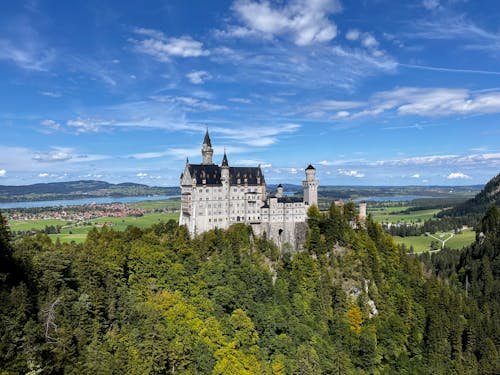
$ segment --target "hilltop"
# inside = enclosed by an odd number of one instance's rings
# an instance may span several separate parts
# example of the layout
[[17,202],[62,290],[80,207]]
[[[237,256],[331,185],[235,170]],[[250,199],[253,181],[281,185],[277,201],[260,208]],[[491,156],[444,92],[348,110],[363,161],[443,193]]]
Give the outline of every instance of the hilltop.
[[134,183],[124,183],[114,184],[102,181],[90,180],[81,180],[77,181],[44,183],[19,186],[0,186],[0,202],[25,201],[43,200],[74,199],[101,197],[108,196],[113,197],[134,196],[157,195],[175,195],[179,194],[179,188],[175,187],[151,187],[147,185]]
[[498,175],[492,178],[484,187],[481,191],[472,198],[454,207],[443,211],[437,215],[442,218],[447,217],[461,219],[467,219],[466,221],[472,224],[476,224],[490,206],[494,204],[500,207],[500,173]]

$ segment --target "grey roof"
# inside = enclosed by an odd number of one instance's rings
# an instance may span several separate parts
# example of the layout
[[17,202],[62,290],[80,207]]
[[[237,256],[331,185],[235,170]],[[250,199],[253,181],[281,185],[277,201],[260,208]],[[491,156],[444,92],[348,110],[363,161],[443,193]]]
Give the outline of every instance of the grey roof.
[[[188,167],[192,178],[196,178],[196,183],[201,185],[205,179],[207,185],[221,185],[221,167],[215,164],[210,165],[196,164],[189,164]],[[244,184],[246,177],[248,185],[260,185],[265,183],[265,180],[262,171],[259,167],[229,167],[229,176],[231,185],[237,185],[238,179],[240,179],[240,184]],[[260,182],[256,181],[259,176],[260,178]]]
[[303,202],[303,199],[300,197],[295,197],[286,196],[278,198],[278,203],[299,203]]

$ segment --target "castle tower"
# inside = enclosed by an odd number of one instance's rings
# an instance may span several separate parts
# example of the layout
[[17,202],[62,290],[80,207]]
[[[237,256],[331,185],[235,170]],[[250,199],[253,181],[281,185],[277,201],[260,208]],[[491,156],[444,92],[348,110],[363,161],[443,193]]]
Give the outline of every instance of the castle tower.
[[283,188],[282,184],[280,184],[277,186],[277,190],[276,197],[278,198],[282,198],[283,196]]
[[226,185],[229,181],[229,165],[225,149],[221,167],[221,179],[223,184],[226,183]]
[[212,159],[213,155],[213,149],[211,143],[211,141],[209,135],[208,130],[207,128],[202,147],[202,164],[205,165],[212,165],[213,163]]
[[359,218],[361,221],[365,221],[367,217],[367,204],[366,202],[363,202],[359,203]]
[[309,206],[318,204],[318,188],[319,182],[315,178],[316,170],[310,163],[305,170],[306,175],[306,179],[303,183],[303,187],[304,191],[303,196],[304,203],[308,204]]

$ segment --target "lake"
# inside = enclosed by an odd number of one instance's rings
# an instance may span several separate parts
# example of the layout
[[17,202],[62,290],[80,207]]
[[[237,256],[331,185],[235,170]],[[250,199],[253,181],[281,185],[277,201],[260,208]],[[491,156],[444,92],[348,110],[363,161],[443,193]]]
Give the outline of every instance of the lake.
[[144,201],[164,200],[181,197],[178,195],[171,195],[169,196],[140,196],[118,197],[110,197],[88,198],[69,200],[38,201],[14,202],[0,203],[0,209],[17,208],[30,208],[41,207],[64,206],[82,205],[91,204],[129,203]]
[[419,199],[436,198],[438,197],[428,196],[427,196],[405,195],[397,195],[393,196],[374,196],[362,197],[353,199],[354,202],[361,202],[366,201],[366,202],[370,201],[374,202],[393,201],[391,202],[407,201],[411,201],[415,199]]

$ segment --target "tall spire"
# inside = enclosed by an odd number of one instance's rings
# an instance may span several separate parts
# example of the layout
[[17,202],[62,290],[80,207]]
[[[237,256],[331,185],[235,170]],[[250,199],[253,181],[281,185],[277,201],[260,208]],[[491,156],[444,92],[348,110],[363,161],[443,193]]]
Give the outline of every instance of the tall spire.
[[202,164],[205,165],[211,165],[213,164],[212,159],[213,153],[213,149],[211,143],[210,136],[209,138],[208,128],[207,128],[202,147],[202,160],[203,158]]
[[224,154],[222,162],[222,166],[224,167],[228,167],[229,166],[227,157],[225,148],[224,150]]
[[208,130],[208,127],[207,127],[203,143],[205,146],[205,144],[210,147],[212,147],[210,138]]

